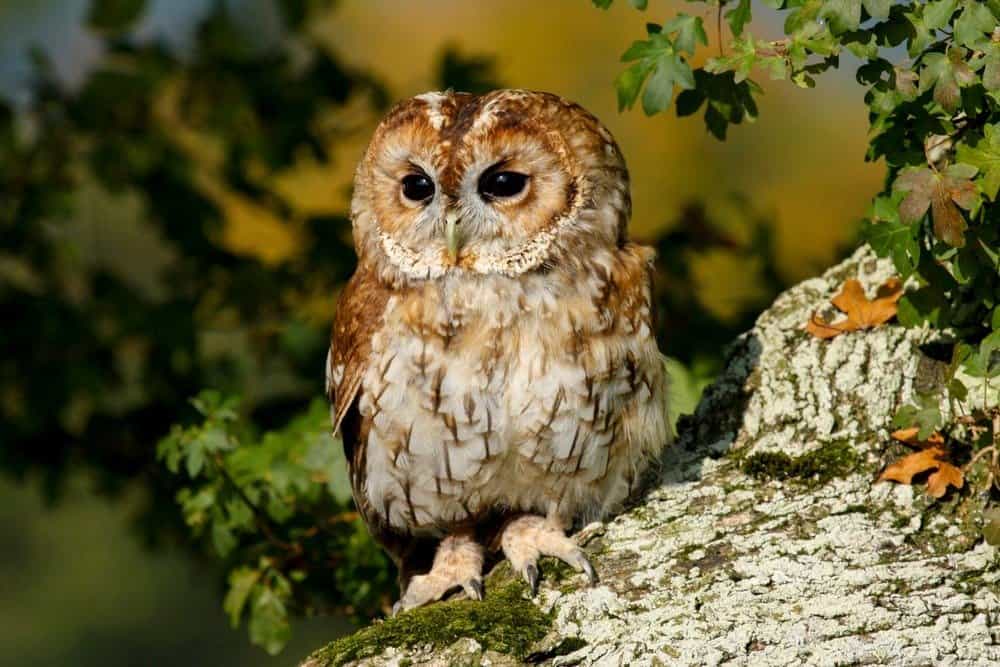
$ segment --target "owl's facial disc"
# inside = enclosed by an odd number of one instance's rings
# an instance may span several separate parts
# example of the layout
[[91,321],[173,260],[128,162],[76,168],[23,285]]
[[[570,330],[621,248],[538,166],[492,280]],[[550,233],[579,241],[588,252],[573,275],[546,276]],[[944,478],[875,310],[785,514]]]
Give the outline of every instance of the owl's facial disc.
[[[481,96],[458,93],[428,93],[399,105],[380,125],[359,170],[353,209],[362,239],[369,240],[392,269],[414,280],[432,279],[454,271],[515,276],[544,265],[573,238],[598,235],[601,243],[616,243],[628,211],[627,175],[619,152],[608,132],[589,114],[573,104],[549,94],[524,91],[499,91]],[[607,202],[606,215],[595,212],[597,201]]]

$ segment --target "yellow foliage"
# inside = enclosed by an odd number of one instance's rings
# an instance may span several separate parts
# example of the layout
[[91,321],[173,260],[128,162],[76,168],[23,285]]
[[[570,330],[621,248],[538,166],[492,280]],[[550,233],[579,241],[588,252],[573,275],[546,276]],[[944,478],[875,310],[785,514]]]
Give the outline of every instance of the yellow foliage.
[[221,244],[232,252],[255,257],[266,264],[279,264],[302,252],[303,240],[299,228],[285,222],[265,207],[223,186],[213,179],[203,178],[201,184],[204,190],[219,206],[223,213],[225,223],[220,239]]
[[274,265],[285,261],[301,252],[303,244],[300,230],[288,222],[284,221],[267,208],[227,187],[221,174],[225,158],[225,147],[219,138],[187,126],[177,112],[183,81],[177,80],[166,85],[154,109],[157,119],[168,135],[192,160],[197,170],[196,182],[203,194],[214,202],[222,212],[224,225],[219,241],[231,252],[255,257],[264,263]]
[[702,306],[722,322],[732,322],[766,296],[762,286],[762,259],[757,257],[750,258],[737,256],[725,249],[714,249],[704,252],[692,253],[690,260],[691,271],[697,299]]

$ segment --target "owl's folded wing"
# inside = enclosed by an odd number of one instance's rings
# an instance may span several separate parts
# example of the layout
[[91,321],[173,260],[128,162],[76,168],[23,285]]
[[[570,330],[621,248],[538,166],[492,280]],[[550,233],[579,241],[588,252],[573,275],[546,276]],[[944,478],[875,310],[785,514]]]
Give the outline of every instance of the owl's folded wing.
[[339,429],[356,398],[369,363],[372,337],[381,325],[385,308],[390,291],[377,280],[372,270],[359,268],[349,281],[340,297],[331,336],[331,345],[328,353],[326,373],[326,390],[332,406],[331,418],[334,431]]

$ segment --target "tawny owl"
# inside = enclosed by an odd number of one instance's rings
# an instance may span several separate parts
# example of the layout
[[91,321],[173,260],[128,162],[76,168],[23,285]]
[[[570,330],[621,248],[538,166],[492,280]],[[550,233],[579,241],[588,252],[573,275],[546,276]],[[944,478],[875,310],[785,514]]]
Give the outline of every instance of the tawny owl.
[[540,554],[557,557],[597,580],[583,552],[565,532],[575,523],[599,517],[624,501],[668,440],[667,377],[653,334],[651,291],[653,250],[627,241],[630,200],[628,176],[621,152],[607,129],[582,107],[548,93],[502,90],[479,96],[461,93],[428,93],[399,104],[381,121],[357,170],[351,214],[359,266],[340,297],[326,370],[334,428],[341,431],[356,503],[369,528],[399,565],[402,610],[421,605],[463,588],[473,599],[483,596],[482,571],[486,555],[500,550],[535,590]]

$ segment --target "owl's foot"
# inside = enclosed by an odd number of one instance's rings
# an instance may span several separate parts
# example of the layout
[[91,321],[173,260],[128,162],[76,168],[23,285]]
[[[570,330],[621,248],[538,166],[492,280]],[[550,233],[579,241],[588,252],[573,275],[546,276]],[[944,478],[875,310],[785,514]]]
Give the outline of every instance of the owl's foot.
[[484,593],[482,577],[483,558],[483,549],[469,534],[455,534],[444,538],[437,548],[431,570],[428,574],[414,576],[410,581],[405,592],[393,608],[393,614],[411,609],[439,600],[454,589],[462,588],[471,599],[482,600]]
[[595,585],[598,580],[596,573],[583,551],[574,540],[566,536],[561,528],[551,521],[540,516],[524,515],[510,522],[505,528],[501,538],[501,548],[515,571],[519,572],[528,584],[533,596],[537,591],[539,578],[538,559],[543,555],[558,558],[578,571],[586,574],[591,585]]

